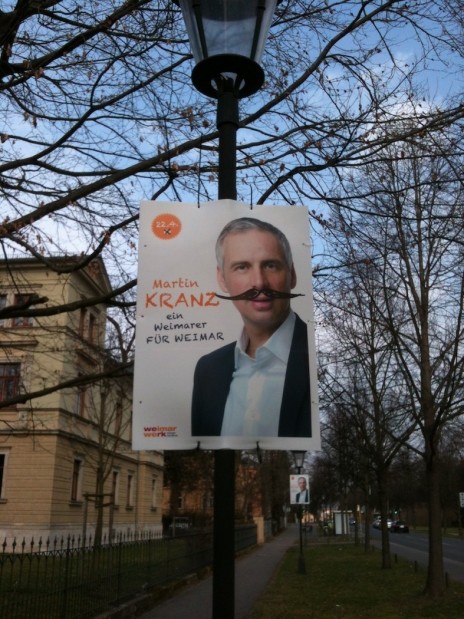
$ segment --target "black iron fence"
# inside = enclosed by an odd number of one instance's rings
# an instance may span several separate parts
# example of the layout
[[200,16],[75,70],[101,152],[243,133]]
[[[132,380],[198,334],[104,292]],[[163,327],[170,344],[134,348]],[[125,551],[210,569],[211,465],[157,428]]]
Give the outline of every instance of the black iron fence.
[[[210,565],[212,560],[212,535],[210,531],[167,538],[140,538],[119,535],[115,541],[95,547],[72,537],[45,543],[14,545],[10,552],[5,543],[0,557],[0,617],[12,619],[88,619],[119,605],[144,592],[150,592]],[[256,544],[256,526],[244,525],[236,529],[236,550],[238,551]]]

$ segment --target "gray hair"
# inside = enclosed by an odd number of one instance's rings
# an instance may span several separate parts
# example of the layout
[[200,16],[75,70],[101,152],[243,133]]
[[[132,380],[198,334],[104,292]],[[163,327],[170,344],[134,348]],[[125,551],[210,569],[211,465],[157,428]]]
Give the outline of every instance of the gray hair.
[[292,268],[293,261],[291,248],[287,238],[283,232],[273,225],[267,222],[258,219],[247,217],[243,217],[231,221],[223,228],[217,239],[215,248],[217,264],[220,269],[222,269],[224,260],[223,249],[224,240],[229,235],[244,232],[251,230],[258,230],[270,233],[276,237],[282,248],[288,268]]

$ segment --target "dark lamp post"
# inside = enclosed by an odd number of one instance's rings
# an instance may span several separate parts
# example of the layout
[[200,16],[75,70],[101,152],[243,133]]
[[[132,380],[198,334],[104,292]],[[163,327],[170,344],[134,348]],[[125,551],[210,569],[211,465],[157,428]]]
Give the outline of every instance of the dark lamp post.
[[[303,512],[302,505],[297,505],[297,515],[299,523],[299,554],[298,559],[297,572],[301,574],[306,574],[306,568],[303,550],[303,541],[302,522]],[[292,451],[295,466],[297,470],[298,476],[301,472],[302,467],[303,468],[306,451]]]
[[[236,169],[236,135],[239,125],[238,100],[256,93],[264,82],[264,73],[259,64],[276,6],[280,0],[173,0],[181,9],[186,26],[192,51],[196,64],[192,73],[192,82],[196,89],[204,95],[217,99],[217,126],[219,134],[218,163],[218,198],[235,200],[237,196]],[[232,449],[215,450],[214,483],[213,569],[213,619],[234,619],[235,554],[235,453]]]
[[280,0],[174,0],[181,8],[188,34],[191,48],[196,65],[192,73],[192,81],[197,90],[206,95],[215,98],[219,97],[224,86],[224,81],[231,81],[234,94],[238,99],[258,92],[264,81],[264,73],[259,63],[263,52],[265,43],[271,24],[275,8]]

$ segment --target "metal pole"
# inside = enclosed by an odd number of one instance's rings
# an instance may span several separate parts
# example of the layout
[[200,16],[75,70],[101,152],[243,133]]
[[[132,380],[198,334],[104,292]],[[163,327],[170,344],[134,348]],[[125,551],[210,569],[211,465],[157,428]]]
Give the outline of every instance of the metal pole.
[[236,138],[239,122],[239,118],[238,99],[233,90],[233,81],[226,78],[223,82],[221,93],[219,94],[217,108],[217,127],[219,131],[218,194],[218,199],[230,199],[234,200],[237,198],[236,175]]
[[[299,552],[297,569],[297,573],[306,574],[306,569],[303,548],[303,534],[302,523],[303,511],[303,507],[301,504],[297,506],[297,516],[299,523]],[[297,474],[300,475],[304,458],[304,452],[296,452],[296,450],[293,454],[297,465]],[[301,456],[301,461],[297,462],[298,456]]]
[[[213,564],[213,619],[233,619],[235,615],[235,452],[231,450],[215,450],[214,486]],[[218,199],[237,199],[236,182],[236,135],[239,121],[238,100],[233,91],[232,80],[224,80],[223,89],[218,99],[217,112],[217,125],[219,133]]]
[[306,574],[306,569],[303,548],[302,522],[302,515],[303,509],[301,505],[298,505],[298,509],[299,531],[299,548],[298,569],[298,573],[302,574]]
[[234,520],[235,504],[235,452],[231,450],[215,450],[214,488],[214,516],[213,539],[213,619],[233,619],[235,608],[235,524]]

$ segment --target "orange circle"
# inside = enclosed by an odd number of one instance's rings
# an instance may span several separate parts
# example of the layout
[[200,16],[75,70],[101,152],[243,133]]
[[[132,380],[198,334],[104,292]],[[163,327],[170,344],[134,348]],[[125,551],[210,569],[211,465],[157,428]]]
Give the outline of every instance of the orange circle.
[[164,213],[156,216],[152,223],[152,230],[155,236],[163,240],[170,240],[176,237],[180,233],[182,225],[180,219],[176,216],[168,213]]

